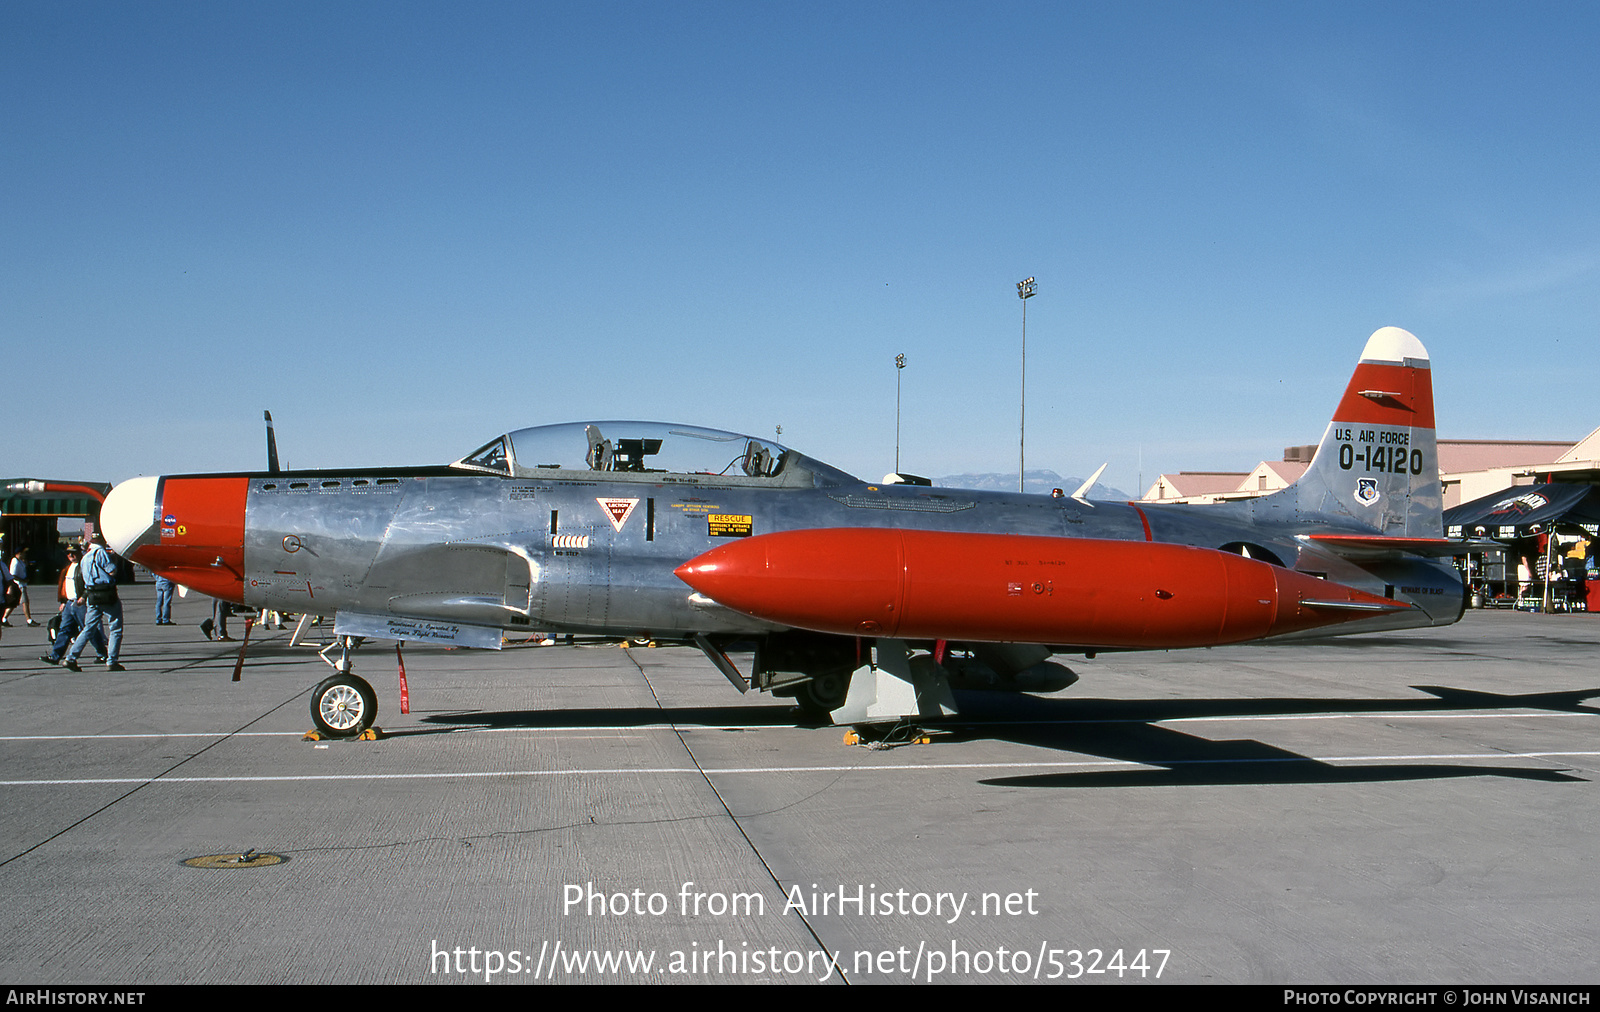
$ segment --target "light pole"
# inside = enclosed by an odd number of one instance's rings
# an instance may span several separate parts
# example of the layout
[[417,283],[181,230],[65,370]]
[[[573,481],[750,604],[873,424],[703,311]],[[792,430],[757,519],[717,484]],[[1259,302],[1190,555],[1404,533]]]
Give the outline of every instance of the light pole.
[[901,379],[900,374],[906,366],[906,356],[902,353],[897,355],[895,359],[897,382],[896,412],[895,472],[898,474],[900,470],[900,435],[901,403]]
[[1019,436],[1019,474],[1018,489],[1019,493],[1024,491],[1025,457],[1025,399],[1026,377],[1026,300],[1035,295],[1035,279],[1030,277],[1016,284],[1018,296],[1022,303],[1021,387],[1020,392]]

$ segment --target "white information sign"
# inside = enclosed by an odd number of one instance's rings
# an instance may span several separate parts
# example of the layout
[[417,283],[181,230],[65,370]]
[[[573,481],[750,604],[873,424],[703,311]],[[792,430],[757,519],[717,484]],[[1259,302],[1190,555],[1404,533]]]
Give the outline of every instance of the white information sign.
[[335,618],[335,635],[340,636],[351,636],[375,639],[399,640],[499,650],[502,645],[502,631],[498,628],[443,621],[372,615],[339,611]]

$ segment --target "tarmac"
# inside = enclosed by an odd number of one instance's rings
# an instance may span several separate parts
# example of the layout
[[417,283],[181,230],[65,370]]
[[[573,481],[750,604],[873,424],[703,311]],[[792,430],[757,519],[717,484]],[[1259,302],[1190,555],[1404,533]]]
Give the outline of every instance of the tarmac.
[[18,985],[775,982],[876,983],[934,982],[1418,984],[1594,983],[1600,926],[1600,879],[1592,846],[1600,832],[1599,616],[1472,612],[1456,627],[1326,641],[1059,659],[1082,676],[1076,687],[1048,696],[958,692],[963,714],[924,743],[880,750],[844,744],[842,728],[806,725],[786,700],[738,695],[695,649],[511,645],[501,652],[406,648],[411,712],[401,713],[393,644],[367,643],[355,666],[379,690],[381,741],[307,742],[309,690],[329,672],[312,647],[290,648],[288,631],[253,632],[239,682],[230,681],[239,645],[206,641],[198,630],[207,599],[179,600],[173,627],[154,626],[152,587],[125,587],[125,674],[44,666],[42,630],[11,627],[0,640],[0,982]]

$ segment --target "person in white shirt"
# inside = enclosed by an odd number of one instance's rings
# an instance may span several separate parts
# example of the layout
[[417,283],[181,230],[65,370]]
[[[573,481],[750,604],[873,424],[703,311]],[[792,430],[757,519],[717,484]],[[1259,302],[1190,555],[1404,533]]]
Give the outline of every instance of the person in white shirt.
[[[32,618],[27,579],[28,573],[26,557],[28,549],[24,548],[15,554],[10,561],[8,574],[20,591],[20,605],[23,609],[27,626],[36,627],[40,624]],[[5,626],[10,627],[10,617],[16,606],[6,607],[2,621]]]

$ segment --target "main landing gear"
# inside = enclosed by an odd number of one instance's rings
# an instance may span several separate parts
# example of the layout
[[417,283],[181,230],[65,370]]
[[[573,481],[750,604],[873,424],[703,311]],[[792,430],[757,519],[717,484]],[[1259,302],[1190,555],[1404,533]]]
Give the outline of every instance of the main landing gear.
[[[318,684],[311,695],[310,711],[318,734],[330,738],[349,738],[359,736],[373,724],[377,711],[377,695],[368,682],[352,673],[351,653],[361,640],[351,637],[340,637],[318,655],[334,668],[335,673]],[[337,646],[339,653],[338,660],[330,660],[327,654]]]
[[809,719],[827,722],[830,714],[844,705],[847,699],[853,672],[849,671],[834,671],[818,675],[803,683],[796,689],[794,698],[803,714]]

